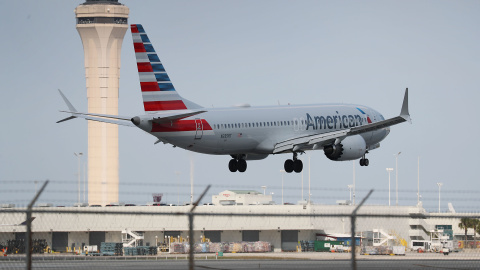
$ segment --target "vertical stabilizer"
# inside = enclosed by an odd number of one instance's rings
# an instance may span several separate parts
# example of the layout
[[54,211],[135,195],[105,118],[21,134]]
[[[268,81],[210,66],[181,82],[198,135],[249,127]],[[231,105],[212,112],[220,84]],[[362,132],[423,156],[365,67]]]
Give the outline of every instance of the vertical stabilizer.
[[154,49],[142,25],[140,24],[132,24],[131,29],[137,63],[144,106],[145,112],[152,112],[172,110],[197,109],[202,107],[181,97],[176,90],[171,81],[164,67]]

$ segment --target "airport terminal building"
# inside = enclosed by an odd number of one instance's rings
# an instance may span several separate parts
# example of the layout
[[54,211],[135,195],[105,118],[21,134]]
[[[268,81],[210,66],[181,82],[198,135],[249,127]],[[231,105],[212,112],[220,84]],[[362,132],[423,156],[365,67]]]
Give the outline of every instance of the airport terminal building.
[[[238,204],[232,202],[198,206],[195,210],[194,229],[195,239],[207,238],[212,242],[263,241],[271,243],[273,252],[295,251],[299,241],[310,241],[325,237],[339,235],[350,235],[350,215],[356,206],[349,205],[267,205],[261,202],[272,201],[269,197],[257,192],[254,194],[247,192],[224,191],[213,196],[212,200],[237,198],[243,202]],[[35,219],[32,224],[33,239],[45,239],[52,250],[63,251],[68,247],[80,247],[86,245],[98,245],[102,242],[123,242],[124,244],[155,245],[173,238],[179,240],[188,238],[188,217],[184,214],[190,212],[191,206],[163,206],[76,207],[54,208],[38,207],[34,210],[45,211],[54,209],[55,213],[41,212],[34,213]],[[458,227],[459,219],[447,218],[428,218],[429,214],[422,207],[412,206],[380,206],[366,205],[360,208],[358,214],[372,214],[378,217],[359,217],[356,223],[356,237],[365,238],[361,233],[374,231],[384,235],[389,235],[390,240],[410,245],[412,240],[427,240],[431,237],[430,232],[440,228],[450,235],[452,240],[464,238],[464,231]],[[0,243],[8,240],[25,238],[26,226],[0,226]],[[16,213],[0,212],[0,224],[18,224],[25,220],[25,213]],[[377,215],[403,215],[409,218],[380,217]],[[245,197],[251,198],[251,204],[246,204]],[[379,235],[375,241],[383,241]],[[233,213],[247,215],[228,215]],[[473,236],[473,230],[468,233]],[[250,197],[260,196],[256,199]]]

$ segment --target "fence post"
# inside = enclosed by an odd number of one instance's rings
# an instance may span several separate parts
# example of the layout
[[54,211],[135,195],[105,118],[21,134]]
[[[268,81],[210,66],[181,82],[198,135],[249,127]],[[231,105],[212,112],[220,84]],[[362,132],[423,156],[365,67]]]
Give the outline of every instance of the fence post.
[[373,191],[373,189],[371,189],[367,195],[361,202],[354,210],[351,215],[351,265],[353,270],[357,270],[356,259],[356,243],[355,234],[356,224],[355,226],[356,221],[356,217],[358,209],[360,208],[369,197]]
[[189,270],[194,270],[194,241],[193,226],[194,210],[207,192],[211,186],[209,184],[197,200],[198,201],[194,202],[190,211],[188,214],[189,222],[189,243],[190,247],[189,254]]
[[34,204],[48,183],[50,181],[48,180],[47,179],[43,185],[29,204],[26,211],[26,224],[27,228],[26,237],[26,251],[25,249],[26,257],[26,268],[27,270],[31,270],[32,264],[32,257],[31,259],[32,253],[32,238],[31,236],[32,232],[31,228],[32,218],[32,208]]

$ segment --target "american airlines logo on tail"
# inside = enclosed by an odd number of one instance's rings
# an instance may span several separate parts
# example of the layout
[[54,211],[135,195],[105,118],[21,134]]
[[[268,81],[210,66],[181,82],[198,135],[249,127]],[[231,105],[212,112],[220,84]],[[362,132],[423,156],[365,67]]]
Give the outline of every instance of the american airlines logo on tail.
[[137,64],[140,79],[140,83],[144,104],[144,108],[146,112],[170,110],[181,110],[188,109],[176,91],[164,67],[156,53],[148,37],[141,24],[131,24],[131,29]]

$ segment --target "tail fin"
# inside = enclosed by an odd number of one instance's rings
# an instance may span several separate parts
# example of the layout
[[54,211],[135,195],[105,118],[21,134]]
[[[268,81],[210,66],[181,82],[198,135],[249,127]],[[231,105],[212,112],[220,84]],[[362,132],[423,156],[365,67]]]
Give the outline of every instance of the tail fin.
[[181,97],[174,87],[164,67],[156,53],[142,25],[140,24],[132,24],[131,29],[140,82],[144,105],[145,112],[152,112],[172,110],[197,109],[202,108],[202,107]]
[[[23,225],[27,225],[27,223],[28,219],[23,222],[17,225],[19,225],[19,226]],[[35,218],[36,217],[31,217],[30,220],[31,223]]]

